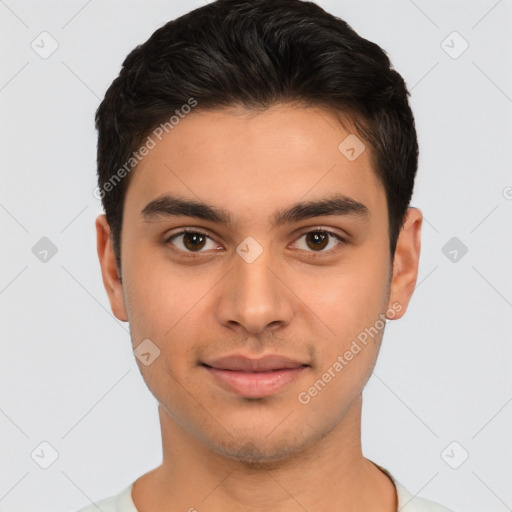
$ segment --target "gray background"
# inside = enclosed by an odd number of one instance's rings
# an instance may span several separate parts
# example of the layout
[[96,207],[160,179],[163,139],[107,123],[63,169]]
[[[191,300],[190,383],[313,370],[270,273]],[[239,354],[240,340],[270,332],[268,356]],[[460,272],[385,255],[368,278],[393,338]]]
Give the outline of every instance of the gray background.
[[[144,385],[131,352],[127,326],[113,318],[101,281],[95,246],[94,220],[102,208],[94,197],[96,136],[93,124],[94,112],[127,53],[165,22],[199,5],[203,1],[0,1],[0,78],[1,140],[0,233],[2,243],[0,267],[0,511],[71,511],[117,492],[160,462],[161,452],[156,402]],[[358,33],[382,46],[411,89],[421,151],[419,173],[413,202],[425,215],[418,287],[405,318],[388,324],[378,365],[365,393],[363,444],[366,456],[388,468],[412,492],[436,500],[461,512],[512,510],[512,401],[510,323],[512,303],[512,177],[510,161],[512,97],[512,1],[378,0],[355,2],[324,0],[317,3],[347,21]],[[48,442],[59,456],[47,470],[40,466],[51,462],[51,448],[40,443]],[[50,239],[58,252],[41,253],[47,245]]]

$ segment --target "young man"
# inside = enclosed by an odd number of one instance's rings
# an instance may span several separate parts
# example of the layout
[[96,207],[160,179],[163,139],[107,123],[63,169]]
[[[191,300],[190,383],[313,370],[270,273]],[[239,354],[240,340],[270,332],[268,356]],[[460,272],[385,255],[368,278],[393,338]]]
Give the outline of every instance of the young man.
[[115,317],[130,324],[132,344],[142,376],[159,403],[163,450],[163,464],[134,481],[119,494],[81,510],[126,512],[335,511],[395,512],[446,511],[444,507],[411,495],[385,470],[363,457],[361,446],[361,396],[376,361],[386,322],[404,315],[417,280],[422,212],[410,207],[419,151],[405,83],[378,46],[358,36],[347,24],[312,3],[295,0],[218,0],[166,24],[129,54],[97,111],[99,195],[106,211],[96,221],[98,250],[104,283]]

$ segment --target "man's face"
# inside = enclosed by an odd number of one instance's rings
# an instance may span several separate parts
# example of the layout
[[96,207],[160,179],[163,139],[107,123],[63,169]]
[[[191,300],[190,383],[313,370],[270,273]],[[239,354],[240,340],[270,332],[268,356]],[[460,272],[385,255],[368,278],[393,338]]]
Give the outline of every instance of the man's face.
[[[385,191],[372,168],[368,146],[355,160],[349,147],[337,148],[349,134],[329,111],[280,105],[260,114],[228,111],[195,112],[187,116],[155,146],[133,172],[125,200],[122,230],[122,293],[109,295],[117,317],[130,322],[133,348],[148,338],[161,352],[149,366],[139,363],[142,375],[169,420],[217,453],[241,459],[257,455],[260,460],[276,460],[312,445],[342,424],[359,404],[360,395],[376,360],[386,314],[391,310],[397,319],[405,310],[407,301],[390,292],[391,265]],[[260,372],[236,371],[217,359],[237,354],[254,360],[270,354],[289,358],[291,369]],[[165,196],[206,204],[230,216],[231,224],[189,216],[170,215],[170,205],[160,200]],[[336,212],[302,210],[303,216],[275,216],[297,204],[335,198],[346,200]]]

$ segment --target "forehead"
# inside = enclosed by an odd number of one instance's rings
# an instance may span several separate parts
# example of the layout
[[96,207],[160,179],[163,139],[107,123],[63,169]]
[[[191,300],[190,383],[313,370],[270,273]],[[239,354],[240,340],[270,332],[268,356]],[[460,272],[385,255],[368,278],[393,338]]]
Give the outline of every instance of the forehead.
[[346,120],[341,124],[338,116],[326,109],[285,105],[277,105],[261,112],[239,109],[197,110],[186,116],[159,140],[153,137],[156,143],[133,172],[126,196],[125,211],[134,206],[140,212],[147,203],[166,193],[201,200],[248,217],[264,210],[305,200],[313,200],[332,193],[338,193],[363,203],[372,211],[386,205],[384,190],[374,171],[370,149],[357,134],[350,122]]

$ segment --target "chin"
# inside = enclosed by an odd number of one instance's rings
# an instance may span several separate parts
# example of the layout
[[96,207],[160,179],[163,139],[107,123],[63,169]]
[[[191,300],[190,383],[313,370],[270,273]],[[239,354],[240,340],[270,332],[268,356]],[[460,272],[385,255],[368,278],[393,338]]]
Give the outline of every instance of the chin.
[[240,462],[246,468],[270,469],[276,469],[280,464],[290,460],[300,455],[309,446],[314,442],[311,440],[305,439],[292,441],[293,437],[288,434],[279,438],[275,438],[271,441],[266,436],[256,440],[253,435],[251,440],[244,439],[240,437],[234,442],[235,437],[228,439],[226,443],[218,444],[213,444],[209,447],[224,457]]

